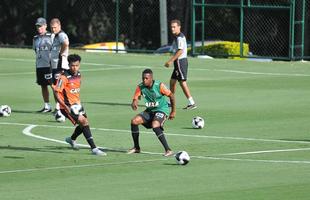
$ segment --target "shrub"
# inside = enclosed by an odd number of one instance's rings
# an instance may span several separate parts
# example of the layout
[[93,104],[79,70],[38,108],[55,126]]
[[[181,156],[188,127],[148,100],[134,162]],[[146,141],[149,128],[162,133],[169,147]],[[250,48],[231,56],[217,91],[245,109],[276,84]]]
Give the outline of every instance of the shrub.
[[[221,41],[222,42],[217,42],[209,44],[204,46],[196,47],[196,53],[200,54],[204,54],[209,55],[215,57],[226,57],[235,59],[239,59],[240,57],[240,44],[239,42]],[[249,53],[249,44],[245,43],[243,43],[243,56],[247,56]]]

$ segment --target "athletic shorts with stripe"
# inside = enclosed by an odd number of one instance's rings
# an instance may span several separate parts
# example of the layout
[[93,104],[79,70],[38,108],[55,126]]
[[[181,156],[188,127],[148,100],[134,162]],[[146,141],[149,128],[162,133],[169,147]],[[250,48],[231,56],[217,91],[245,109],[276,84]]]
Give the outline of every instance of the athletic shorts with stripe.
[[162,112],[149,112],[145,110],[146,111],[142,111],[144,112],[139,113],[139,116],[141,116],[143,120],[143,126],[148,129],[152,128],[152,121],[158,121],[160,123],[161,127],[162,131],[163,130],[163,126],[167,118],[166,114]]
[[187,58],[181,58],[183,59],[178,59],[174,61],[174,69],[171,76],[171,79],[175,79],[179,81],[186,81],[187,79],[188,63],[188,62]]
[[36,81],[38,85],[49,85],[51,84],[52,76],[52,72],[50,67],[44,67],[42,68],[36,68]]

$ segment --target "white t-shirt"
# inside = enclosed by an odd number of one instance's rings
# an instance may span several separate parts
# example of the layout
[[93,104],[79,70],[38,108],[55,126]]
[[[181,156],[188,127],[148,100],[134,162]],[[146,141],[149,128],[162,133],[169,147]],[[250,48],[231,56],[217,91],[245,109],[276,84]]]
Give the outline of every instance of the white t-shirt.
[[173,51],[175,54],[179,49],[183,50],[182,54],[178,57],[178,59],[187,58],[187,44],[185,35],[182,33],[181,33],[177,36],[176,36],[172,43]]

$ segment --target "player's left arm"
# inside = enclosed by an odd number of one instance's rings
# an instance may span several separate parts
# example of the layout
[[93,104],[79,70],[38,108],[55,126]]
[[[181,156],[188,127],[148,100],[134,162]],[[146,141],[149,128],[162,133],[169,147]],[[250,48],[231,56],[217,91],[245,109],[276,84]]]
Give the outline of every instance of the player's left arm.
[[173,55],[175,56],[173,56],[165,63],[165,67],[169,67],[176,59],[178,59],[183,52],[183,50],[182,49],[178,49],[178,51]]
[[169,119],[174,119],[176,114],[175,97],[173,93],[162,83],[160,85],[160,90],[161,94],[165,95],[165,96],[169,97],[171,106],[171,111],[169,117]]

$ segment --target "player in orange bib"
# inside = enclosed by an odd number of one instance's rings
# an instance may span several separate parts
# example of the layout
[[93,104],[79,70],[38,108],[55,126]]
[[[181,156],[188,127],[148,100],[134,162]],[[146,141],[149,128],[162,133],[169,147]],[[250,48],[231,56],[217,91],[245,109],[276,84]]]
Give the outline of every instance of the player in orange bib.
[[77,149],[78,147],[76,143],[77,138],[82,132],[91,148],[92,153],[96,155],[106,155],[106,153],[97,148],[95,144],[91,133],[87,116],[84,110],[83,106],[81,106],[80,95],[81,75],[79,71],[80,67],[81,58],[78,54],[73,54],[68,56],[69,70],[65,70],[62,74],[58,80],[55,85],[52,86],[55,94],[55,96],[60,105],[60,110],[63,115],[71,121],[74,125],[78,124],[75,129],[74,133],[69,137],[64,140],[70,144],[73,149]]

